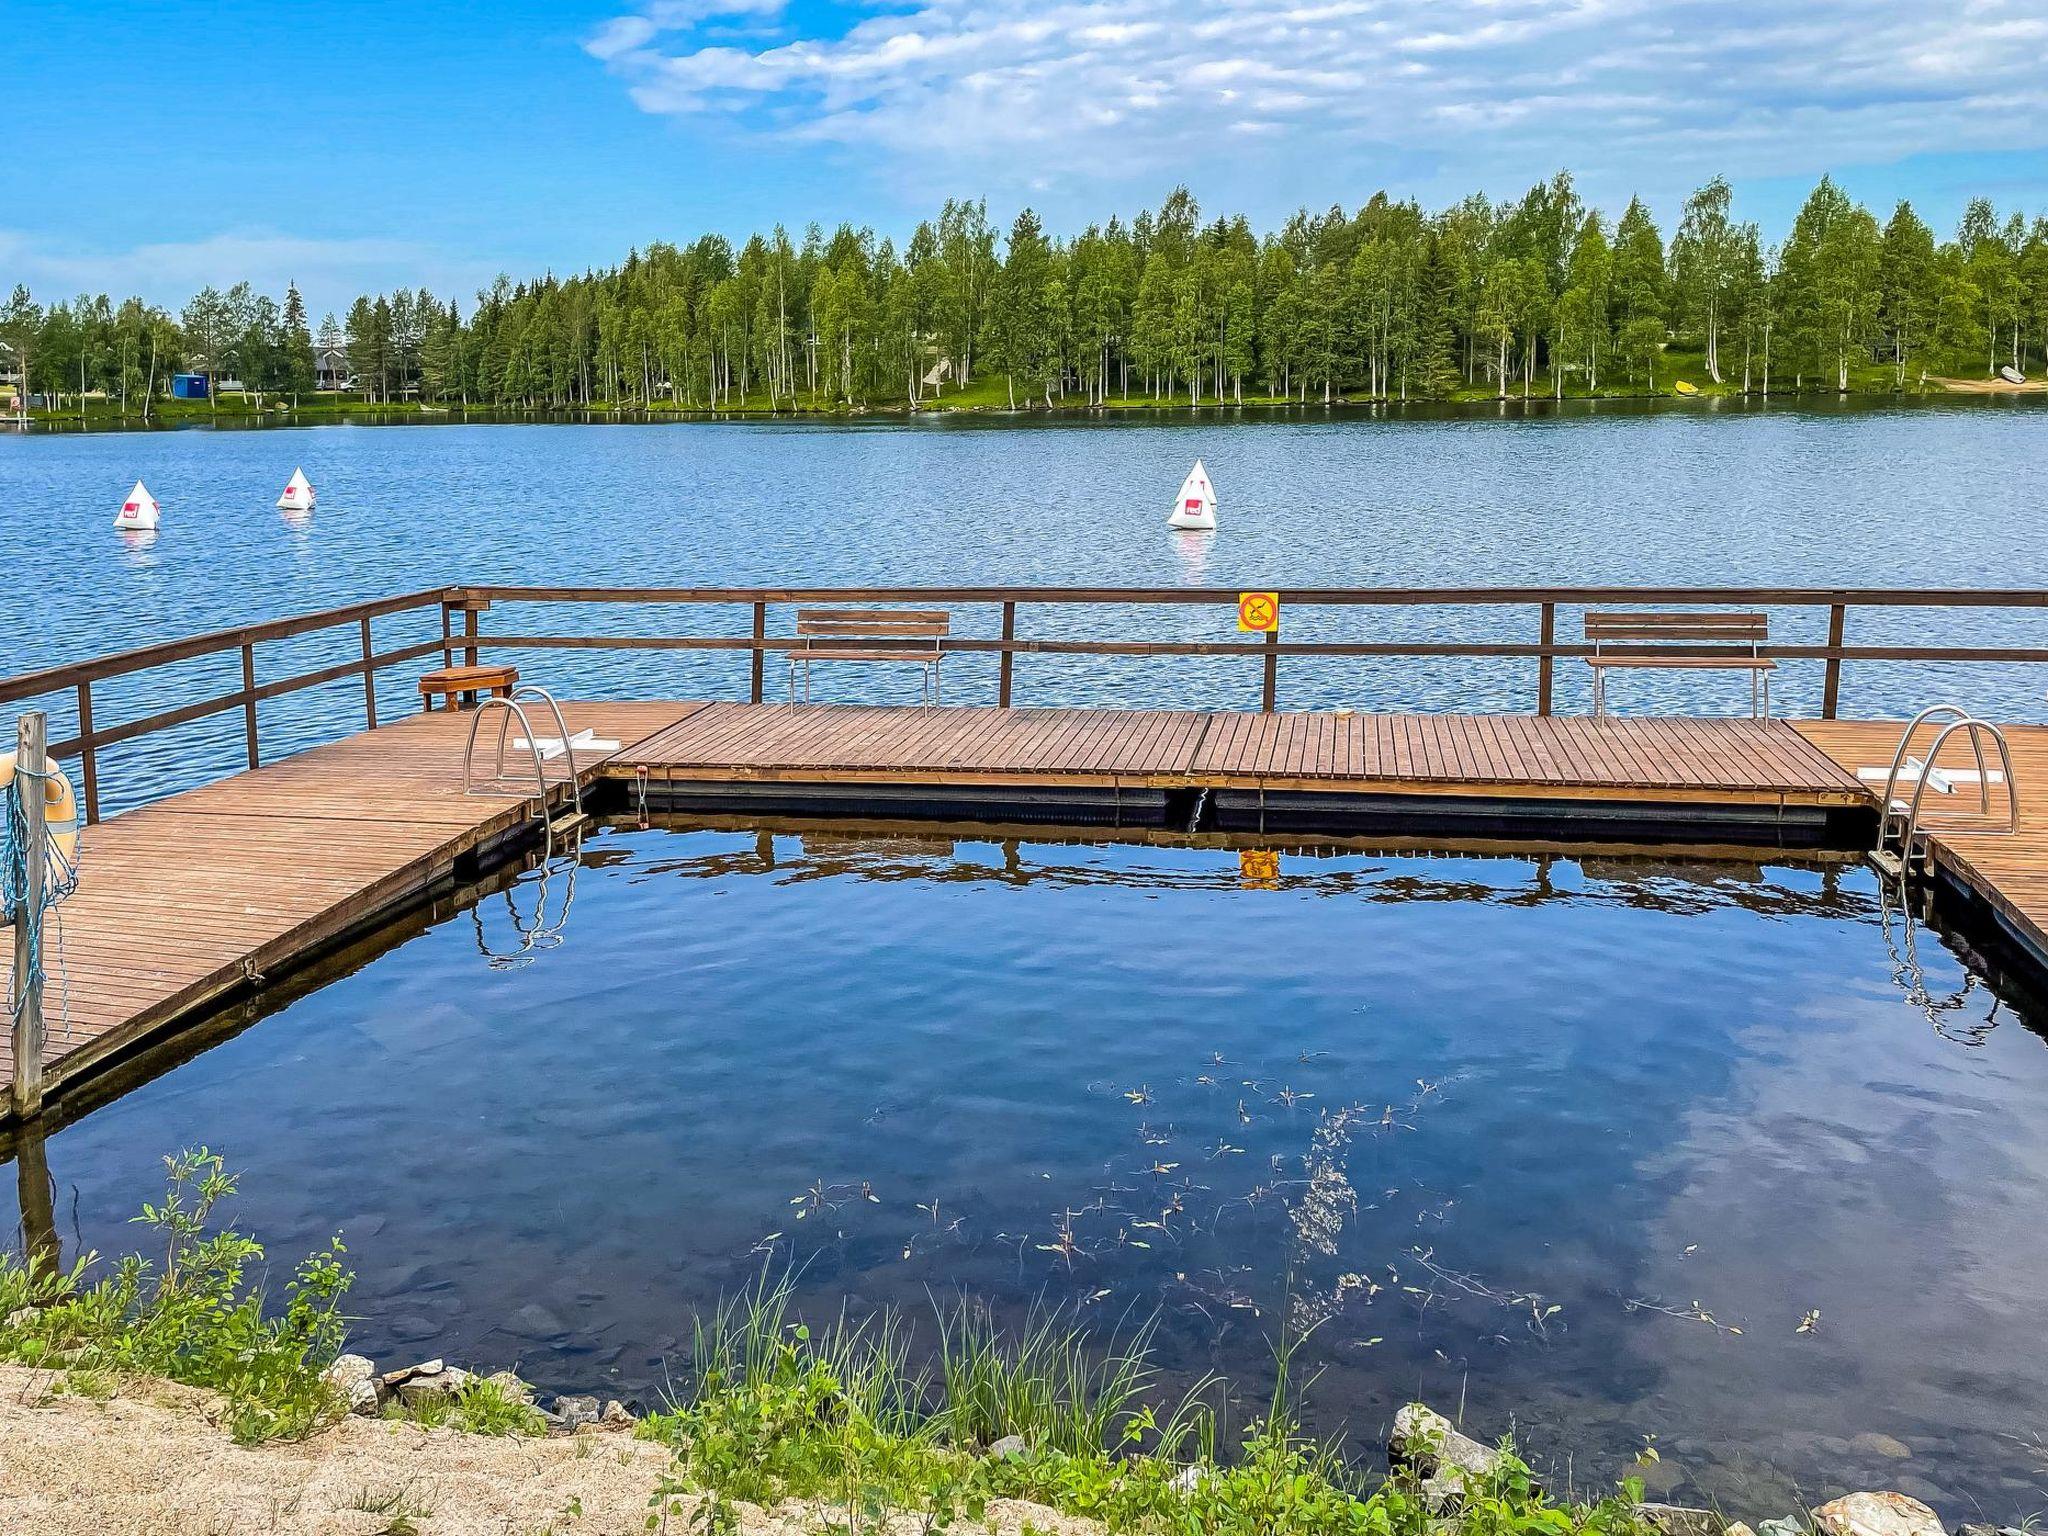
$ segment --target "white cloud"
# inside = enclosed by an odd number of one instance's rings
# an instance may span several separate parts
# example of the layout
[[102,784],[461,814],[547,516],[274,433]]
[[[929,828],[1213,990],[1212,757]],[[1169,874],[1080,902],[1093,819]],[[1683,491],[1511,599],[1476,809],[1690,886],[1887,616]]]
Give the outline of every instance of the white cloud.
[[[654,0],[610,21],[586,42],[648,113],[727,119],[748,132],[1023,177],[1174,173],[1205,151],[1301,157],[1394,150],[1483,171],[1500,163],[1671,167],[1699,163],[1735,174],[1793,174],[1932,151],[2025,149],[2048,143],[2048,0],[1445,0],[902,0],[867,13],[840,36],[806,37],[788,22],[781,0]],[[735,16],[773,23],[744,36],[716,24]]]
[[396,282],[466,299],[493,271],[416,241],[386,238],[323,239],[249,227],[192,240],[153,242],[113,250],[70,245],[22,231],[0,230],[0,270],[12,281],[24,281],[43,299],[83,292],[134,295],[175,308],[201,287],[245,281],[280,299],[288,283],[296,282],[316,319],[326,309],[340,310],[358,293],[384,290]]

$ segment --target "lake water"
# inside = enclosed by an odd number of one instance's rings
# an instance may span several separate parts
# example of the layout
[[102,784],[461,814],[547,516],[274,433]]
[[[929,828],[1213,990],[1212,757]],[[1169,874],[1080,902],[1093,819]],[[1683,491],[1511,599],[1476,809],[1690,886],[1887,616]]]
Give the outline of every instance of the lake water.
[[[1906,996],[1870,875],[1858,870],[1289,851],[1276,890],[1246,880],[1231,850],[697,828],[607,831],[587,847],[563,944],[520,966],[490,963],[515,937],[502,897],[434,925],[50,1138],[66,1248],[123,1249],[162,1152],[204,1140],[247,1174],[240,1215],[282,1254],[347,1233],[369,1351],[518,1365],[547,1386],[657,1396],[696,1308],[791,1260],[813,1305],[907,1303],[963,1286],[1015,1313],[1041,1294],[1108,1323],[1159,1309],[1168,1363],[1263,1382],[1269,1334],[1312,1321],[1318,1423],[1369,1446],[1399,1402],[1420,1393],[1492,1436],[1520,1421],[1536,1458],[1601,1483],[1654,1433],[1674,1488],[1768,1515],[1841,1482],[1906,1488],[1957,1516],[2014,1519],[2047,1505],[2048,1365],[2037,1345],[2048,1285],[2048,1054],[2026,1001],[2000,998],[1924,934],[1927,989],[1965,1002],[1933,1013]],[[1899,408],[1644,409],[993,424],[366,427],[0,439],[0,674],[218,626],[443,583],[1303,585],[1597,583],[2048,586],[2046,413],[1979,402]],[[1284,666],[1282,705],[1529,709],[1533,664],[1459,660]],[[1259,678],[1235,661],[1021,658],[1018,702],[1250,704]],[[528,676],[573,695],[740,696],[743,658],[574,651],[517,657]],[[1851,667],[1843,712],[1898,714],[1942,696],[2009,718],[2040,718],[2038,668]],[[110,809],[238,766],[240,723],[228,715],[109,754],[102,776]],[[1530,636],[1527,610],[1289,616],[1291,636]],[[1851,637],[2038,643],[2038,618],[1858,614]],[[744,615],[522,610],[486,624],[648,633],[743,633]],[[1227,613],[1075,610],[1032,616],[1037,635],[1210,635]],[[269,754],[360,724],[352,682],[263,707]],[[98,696],[102,725],[240,683],[236,664],[174,668]],[[1712,713],[1747,707],[1739,679],[1631,679],[1624,706]],[[1162,527],[1172,489],[1199,454],[1220,488],[1223,530],[1192,540]],[[128,544],[107,525],[138,474],[166,504],[159,537]],[[271,505],[295,464],[319,486],[319,511],[292,524]],[[1787,713],[1818,709],[1819,667],[1788,665],[1779,692]],[[265,658],[268,677],[346,656],[311,642]],[[961,700],[992,696],[992,666],[948,679]],[[1560,667],[1560,708],[1584,707],[1584,678]],[[408,677],[392,674],[384,708],[410,707]],[[1776,632],[1820,639],[1813,614]],[[380,645],[424,636],[389,620]]]
[[[1466,585],[1603,583],[1983,586],[2048,585],[2048,408],[1975,402],[1724,410],[1633,405],[1473,412],[1043,421],[1022,427],[959,418],[864,424],[448,425],[0,437],[0,570],[10,590],[10,622],[0,628],[0,675],[194,631],[447,583],[618,584]],[[1282,705],[1532,709],[1533,662],[1441,659],[1285,664]],[[1017,666],[1017,702],[1256,705],[1259,669],[1234,660],[1025,658]],[[730,654],[557,652],[511,658],[562,692],[744,696],[745,659]],[[1900,713],[1949,695],[2003,717],[2036,718],[2042,691],[2036,668],[1851,666],[1844,677],[1843,712]],[[1529,609],[1290,613],[1293,638],[1535,638]],[[235,765],[239,724],[228,718],[113,753],[104,776],[110,805]],[[745,634],[745,612],[525,607],[487,616],[498,630]],[[1025,616],[1025,635],[1236,638],[1227,608],[1138,613],[1082,608]],[[2038,643],[2039,619],[2023,613],[1857,613],[1850,638]],[[240,684],[235,658],[105,688],[95,702],[101,725]],[[271,751],[360,723],[360,688],[351,682],[264,705],[264,740]],[[1619,706],[1723,713],[1748,707],[1741,678],[1649,674],[1616,685]],[[1222,498],[1220,533],[1179,536],[1163,526],[1175,487],[1194,457],[1205,458]],[[133,545],[110,529],[114,509],[139,475],[166,506],[161,534]],[[264,649],[261,677],[279,677],[346,657],[353,635]],[[294,465],[303,465],[320,494],[312,517],[289,523],[273,505]],[[1819,664],[1787,666],[1778,688],[1786,712],[1818,712]],[[958,698],[993,698],[993,662],[956,668]],[[1781,614],[1777,634],[1822,641],[1824,614]],[[426,637],[431,615],[379,625],[379,645]],[[1584,707],[1584,669],[1559,668],[1559,707]],[[409,679],[392,673],[385,708],[411,707]],[[894,681],[835,680],[839,698]],[[961,628],[990,630],[991,612],[962,610]],[[52,699],[53,728],[66,731],[70,700]]]
[[[1905,997],[1866,870],[1287,851],[1269,889],[1227,848],[998,842],[982,831],[914,836],[816,828],[610,830],[589,843],[572,891],[562,868],[426,930],[48,1140],[65,1250],[122,1251],[166,1149],[204,1140],[246,1174],[238,1216],[286,1256],[342,1230],[358,1273],[356,1344],[377,1357],[514,1365],[545,1386],[651,1399],[685,1366],[689,1317],[772,1266],[796,1265],[806,1306],[827,1315],[969,1291],[1014,1321],[1038,1298],[1105,1329],[1158,1312],[1164,1362],[1178,1375],[1225,1371],[1255,1408],[1279,1334],[1317,1324],[1303,1355],[1317,1425],[1372,1455],[1397,1405],[1419,1394],[1491,1437],[1515,1427],[1540,1465],[1600,1487],[1654,1434],[1671,1491],[1769,1515],[1840,1486],[1904,1486],[1952,1514],[2014,1519],[2047,1504],[2048,1359],[2037,1346],[2048,1292],[2048,1052],[2034,1020],[1977,986],[1958,1008],[1931,1014]],[[563,919],[560,944],[510,967],[518,920]],[[1970,984],[1954,958],[1922,934],[1927,988],[1942,996]]]

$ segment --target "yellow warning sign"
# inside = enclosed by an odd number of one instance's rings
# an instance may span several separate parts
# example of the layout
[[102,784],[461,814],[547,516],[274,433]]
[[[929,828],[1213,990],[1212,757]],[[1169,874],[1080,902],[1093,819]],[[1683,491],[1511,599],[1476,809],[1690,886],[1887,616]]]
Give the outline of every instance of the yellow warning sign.
[[1241,592],[1238,604],[1238,629],[1243,632],[1277,632],[1279,625],[1279,594],[1275,592]]

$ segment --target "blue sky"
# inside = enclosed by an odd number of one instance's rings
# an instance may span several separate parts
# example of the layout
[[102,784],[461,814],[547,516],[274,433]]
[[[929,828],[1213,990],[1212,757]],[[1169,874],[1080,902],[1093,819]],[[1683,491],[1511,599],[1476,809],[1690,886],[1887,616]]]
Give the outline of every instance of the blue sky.
[[11,6],[0,37],[9,149],[0,159],[0,285],[26,279],[43,297],[103,288],[176,304],[203,281],[300,282],[317,314],[363,289],[419,284],[464,296],[493,275],[608,264],[647,240],[850,219],[899,236],[948,195],[985,195],[1002,222],[1028,201],[1059,231],[1155,202],[1183,181],[1210,212],[1242,211],[1267,228],[1296,206],[1356,205],[1379,187],[1435,205],[1475,188],[1509,197],[1561,166],[1611,212],[1639,191],[1669,224],[1688,189],[1718,170],[1735,180],[1739,211],[1778,234],[1816,176],[1828,170],[1881,213],[1907,195],[1945,232],[1975,192],[2030,213],[2048,212],[2048,0],[1051,0],[557,0],[557,4],[59,4]]

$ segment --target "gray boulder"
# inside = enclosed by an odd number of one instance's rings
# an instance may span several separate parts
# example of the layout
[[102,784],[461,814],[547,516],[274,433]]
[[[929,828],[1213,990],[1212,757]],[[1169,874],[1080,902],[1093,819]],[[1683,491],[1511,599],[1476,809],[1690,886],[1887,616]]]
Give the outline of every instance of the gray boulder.
[[1497,1473],[1502,1459],[1499,1452],[1458,1431],[1446,1418],[1419,1402],[1404,1406],[1396,1415],[1389,1447],[1390,1462],[1397,1468],[1407,1468],[1419,1478],[1424,1499],[1433,1510],[1442,1511],[1462,1499],[1469,1481],[1481,1481]]
[[531,1404],[533,1397],[533,1388],[511,1370],[501,1370],[485,1378],[486,1384],[494,1388],[509,1401],[522,1404]]
[[1817,1529],[1825,1536],[1946,1536],[1944,1525],[1935,1511],[1920,1501],[1896,1492],[1855,1492],[1821,1505],[1813,1511]]
[[386,1391],[376,1373],[374,1363],[366,1357],[353,1354],[342,1354],[322,1372],[322,1379],[337,1392],[350,1414],[373,1417],[382,1405]]
[[394,1388],[400,1401],[410,1408],[451,1398],[472,1379],[470,1373],[458,1367],[451,1367],[440,1361],[430,1363],[440,1368],[430,1371],[424,1365]]
[[586,1425],[597,1424],[603,1415],[598,1400],[591,1396],[563,1396],[556,1398],[552,1414],[564,1430],[571,1432]]

